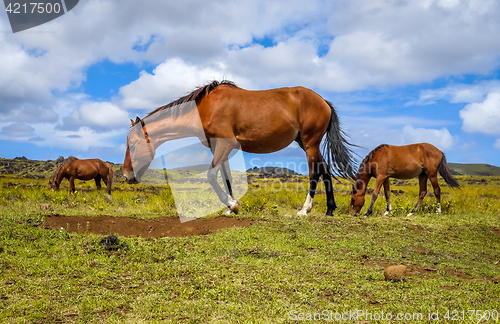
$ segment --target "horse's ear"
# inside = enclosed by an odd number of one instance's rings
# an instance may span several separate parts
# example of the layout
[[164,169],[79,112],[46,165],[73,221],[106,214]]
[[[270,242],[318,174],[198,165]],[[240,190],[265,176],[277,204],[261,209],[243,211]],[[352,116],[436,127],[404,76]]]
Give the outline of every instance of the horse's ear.
[[132,127],[133,126],[135,125],[135,122],[131,119],[130,119]]
[[137,115],[135,122],[136,124],[140,122],[141,120]]

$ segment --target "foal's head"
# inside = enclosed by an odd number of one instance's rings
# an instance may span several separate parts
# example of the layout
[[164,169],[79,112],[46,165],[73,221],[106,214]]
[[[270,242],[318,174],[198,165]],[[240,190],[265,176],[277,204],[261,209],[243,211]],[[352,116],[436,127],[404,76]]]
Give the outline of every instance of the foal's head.
[[359,214],[360,211],[364,204],[365,200],[366,183],[362,180],[357,180],[353,185],[350,206],[350,211],[351,215],[355,215]]

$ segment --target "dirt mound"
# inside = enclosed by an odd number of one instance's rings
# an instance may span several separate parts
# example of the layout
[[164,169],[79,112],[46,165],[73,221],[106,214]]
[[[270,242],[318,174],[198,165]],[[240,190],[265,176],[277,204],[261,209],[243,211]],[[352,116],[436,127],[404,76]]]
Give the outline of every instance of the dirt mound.
[[96,217],[80,216],[46,215],[44,224],[46,228],[58,229],[62,229],[75,233],[91,233],[101,235],[112,235],[112,234],[129,237],[155,238],[162,237],[185,237],[197,235],[206,235],[222,228],[239,227],[247,227],[251,225],[252,221],[244,218],[226,217],[203,218],[181,223],[179,217],[165,217],[148,220],[143,220],[125,217],[102,216]]

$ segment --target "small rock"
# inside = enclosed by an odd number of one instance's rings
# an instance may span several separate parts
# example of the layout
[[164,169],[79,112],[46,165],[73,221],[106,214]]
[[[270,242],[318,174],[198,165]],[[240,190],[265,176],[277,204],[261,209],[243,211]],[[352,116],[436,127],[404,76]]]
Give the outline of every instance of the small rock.
[[384,271],[384,275],[386,280],[397,281],[402,280],[405,278],[406,272],[407,267],[404,265],[394,265],[396,266],[391,266],[387,267]]
[[47,203],[44,203],[40,204],[40,210],[53,210],[52,206],[50,205],[52,204]]

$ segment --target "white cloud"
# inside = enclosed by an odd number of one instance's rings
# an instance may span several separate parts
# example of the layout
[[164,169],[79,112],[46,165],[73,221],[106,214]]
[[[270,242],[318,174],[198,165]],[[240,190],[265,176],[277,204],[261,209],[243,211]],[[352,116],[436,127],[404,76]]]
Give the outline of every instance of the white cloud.
[[195,88],[215,79],[218,80],[225,78],[232,80],[237,79],[225,74],[224,69],[219,66],[200,68],[188,64],[182,60],[178,59],[170,59],[156,67],[152,74],[142,71],[140,77],[131,83],[120,88],[119,92],[124,97],[120,104],[125,108],[145,109],[150,110],[163,105],[184,95]]
[[498,140],[497,138],[494,144],[493,147],[499,150],[500,150],[500,138]]
[[478,146],[475,141],[469,141],[471,142],[466,142],[461,145],[460,150],[463,152],[469,152],[474,150],[477,149]]
[[458,136],[454,136],[445,128],[440,129],[424,128],[415,128],[411,125],[407,125],[401,128],[393,128],[366,126],[356,128],[360,131],[349,133],[352,138],[352,142],[361,146],[363,148],[355,150],[360,156],[364,156],[371,150],[380,144],[405,145],[426,142],[434,145],[441,150],[444,151],[452,150],[455,144],[458,140]]
[[462,129],[467,132],[472,133],[478,132],[481,133],[495,136],[500,135],[500,92],[495,92],[488,94],[487,98],[481,103],[472,103],[467,105],[459,112],[459,116],[463,119],[463,124]]
[[403,128],[403,132],[402,137],[405,144],[408,144],[424,142],[429,143],[434,145],[438,148],[443,151],[451,150],[456,142],[457,138],[451,135],[449,131],[445,128],[439,129],[413,128],[414,127],[410,125],[408,125]]
[[87,102],[82,104],[69,115],[63,118],[63,124],[57,128],[64,130],[75,130],[81,127],[88,127],[99,130],[107,129],[111,129],[128,125],[129,121],[128,113],[110,102]]
[[489,80],[487,81],[482,81],[475,84],[454,84],[438,89],[427,89],[420,92],[420,95],[418,100],[406,103],[405,106],[418,105],[425,105],[434,104],[439,100],[446,100],[452,103],[467,103],[476,102],[484,100],[487,95],[492,92],[500,92],[500,80]]
[[28,137],[34,134],[34,128],[27,124],[23,123],[14,123],[7,126],[1,128],[0,134],[7,137]]

